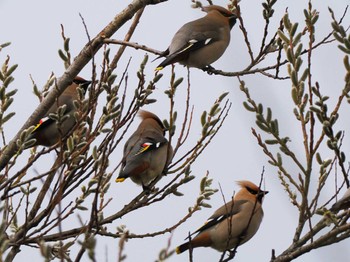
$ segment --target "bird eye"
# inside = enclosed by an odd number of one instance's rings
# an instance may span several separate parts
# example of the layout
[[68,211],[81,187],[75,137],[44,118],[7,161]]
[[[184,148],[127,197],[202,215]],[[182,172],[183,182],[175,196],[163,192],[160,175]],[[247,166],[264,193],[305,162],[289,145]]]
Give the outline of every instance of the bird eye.
[[78,79],[75,79],[71,82],[77,84],[78,85],[83,83],[84,82]]
[[222,15],[226,17],[235,17],[235,15],[233,13],[229,12],[220,12],[221,14]]
[[255,195],[259,194],[257,193],[259,192],[248,187],[245,188],[252,194]]

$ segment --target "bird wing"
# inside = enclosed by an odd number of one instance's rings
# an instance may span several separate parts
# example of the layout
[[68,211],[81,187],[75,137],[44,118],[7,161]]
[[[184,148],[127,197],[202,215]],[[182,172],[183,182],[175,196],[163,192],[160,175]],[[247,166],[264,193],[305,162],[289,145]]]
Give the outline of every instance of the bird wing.
[[149,160],[152,154],[144,155],[151,152],[157,149],[166,143],[167,143],[167,139],[163,137],[160,133],[158,136],[147,136],[136,139],[132,137],[125,145],[124,152],[124,156],[122,160],[122,166],[118,178],[121,178],[121,180],[117,182],[123,182],[122,178],[131,176],[134,174],[139,174],[143,172],[148,169],[150,165]]
[[244,203],[248,202],[248,200],[239,200],[235,201],[232,201],[221,207],[214,212],[214,213],[203,226],[196,230],[195,232],[191,233],[191,236],[197,233],[200,233],[218,224],[227,218],[236,214],[240,212],[241,208]]
[[[54,120],[49,117],[49,114],[53,113],[57,113],[58,105],[62,104],[62,102],[58,101],[60,102],[55,101],[53,105],[50,108],[42,119],[40,119],[39,123],[36,125],[32,133],[37,132],[41,130],[55,122]],[[64,94],[63,93],[59,99],[62,101],[67,101],[67,103],[63,103],[66,105],[65,114],[67,114],[71,112],[74,108],[74,105],[72,101],[69,100],[71,99],[66,99],[67,96]]]
[[[171,44],[172,48],[171,53],[177,54],[186,53],[192,52],[205,46],[213,43],[220,39],[221,27],[222,25],[215,22],[216,21],[202,22],[207,20],[202,18],[184,25],[175,35]],[[192,29],[195,28],[195,30]]]
[[162,145],[168,141],[161,135],[160,135],[156,137],[155,136],[149,137],[144,137],[140,139],[139,144],[135,147],[133,155],[136,156],[140,155],[146,152],[157,149]]
[[161,56],[169,54],[163,62],[159,64],[156,70],[160,70],[164,67],[170,64],[178,62],[187,59],[190,53],[209,45],[214,43],[219,40],[220,33],[217,29],[221,27],[214,22],[208,23],[202,23],[203,18],[196,21],[194,21],[196,29],[197,30],[193,31],[193,22],[184,25],[175,35],[170,46]]
[[153,131],[148,130],[144,132],[132,135],[128,141],[126,143],[124,147],[124,155],[122,163],[122,166],[125,166],[125,164],[128,158],[132,157],[139,156],[145,153],[158,148],[162,145],[168,142],[167,141],[167,140],[161,133]]
[[176,55],[180,55],[190,53],[194,51],[202,48],[207,45],[214,43],[213,38],[204,37],[206,38],[200,39],[191,39],[181,48],[177,51],[175,53]]
[[36,132],[40,132],[40,130],[42,130],[46,128],[46,127],[50,125],[55,121],[53,120],[52,119],[48,117],[45,117],[41,119],[38,124],[37,124],[32,132],[33,135]]
[[169,64],[175,63],[186,59],[190,53],[202,48],[215,42],[214,38],[209,37],[205,36],[208,34],[197,34],[197,37],[189,40],[181,46],[175,51],[166,58],[157,68],[162,68]]

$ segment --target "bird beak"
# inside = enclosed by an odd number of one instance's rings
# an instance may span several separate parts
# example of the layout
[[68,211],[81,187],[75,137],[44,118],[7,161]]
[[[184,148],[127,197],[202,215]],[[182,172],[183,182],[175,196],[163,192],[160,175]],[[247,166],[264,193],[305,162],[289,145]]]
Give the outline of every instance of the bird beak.
[[124,182],[125,178],[118,178],[114,181],[118,183]]
[[261,190],[258,194],[258,196],[262,198],[263,197],[267,194],[269,193],[269,191],[265,191]]
[[258,192],[257,197],[258,200],[261,204],[263,200],[265,196],[265,195],[269,193],[269,191],[264,191],[262,190]]

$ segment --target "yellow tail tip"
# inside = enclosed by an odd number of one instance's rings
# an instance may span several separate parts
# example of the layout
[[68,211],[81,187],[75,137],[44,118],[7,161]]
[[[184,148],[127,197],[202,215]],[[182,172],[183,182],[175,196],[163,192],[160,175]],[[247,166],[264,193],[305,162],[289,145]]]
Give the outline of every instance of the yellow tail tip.
[[176,254],[180,254],[181,252],[180,247],[179,246],[175,248],[175,250]]
[[118,177],[115,181],[115,182],[120,183],[125,181],[125,178],[120,178]]
[[38,129],[41,125],[41,123],[38,123],[34,128],[32,132],[33,132]]
[[160,71],[165,67],[160,66],[156,68],[155,69],[156,72]]

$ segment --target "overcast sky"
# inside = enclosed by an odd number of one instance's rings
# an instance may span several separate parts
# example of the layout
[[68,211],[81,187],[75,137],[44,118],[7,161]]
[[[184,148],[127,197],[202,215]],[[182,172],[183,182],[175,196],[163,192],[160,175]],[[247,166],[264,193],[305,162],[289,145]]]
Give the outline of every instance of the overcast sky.
[[[134,233],[143,233],[156,231],[171,226],[178,221],[195,202],[199,189],[198,183],[208,169],[213,180],[213,187],[217,188],[220,182],[227,200],[237,188],[235,181],[245,179],[258,183],[263,167],[265,167],[265,189],[271,192],[265,199],[264,205],[265,216],[260,229],[254,238],[239,248],[235,261],[269,261],[273,247],[278,255],[290,245],[297,222],[297,210],[292,206],[277,177],[277,170],[268,164],[266,156],[262,153],[250,131],[251,127],[255,127],[255,115],[246,111],[243,107],[244,95],[240,92],[237,79],[207,74],[198,69],[191,69],[191,102],[195,107],[195,122],[191,133],[192,141],[196,141],[201,132],[199,118],[203,110],[208,110],[218,96],[228,90],[232,107],[226,122],[210,146],[192,167],[192,173],[198,178],[193,182],[179,190],[185,194],[183,198],[171,197],[156,205],[139,210],[110,225],[109,229],[113,231],[118,225],[124,224]],[[11,41],[12,45],[0,53],[0,62],[4,61],[6,54],[10,55],[12,63],[20,64],[14,75],[16,79],[12,86],[19,90],[12,108],[17,113],[6,131],[6,137],[8,142],[39,103],[32,93],[31,75],[40,88],[52,72],[59,77],[65,70],[57,52],[62,46],[61,31],[60,24],[64,26],[66,36],[71,38],[71,52],[74,57],[88,41],[79,13],[84,17],[90,36],[94,37],[118,12],[125,8],[129,1],[100,0],[50,1],[39,0],[29,1],[0,0],[0,21],[2,25],[0,43]],[[191,9],[191,0],[170,0],[165,3],[154,6],[147,7],[132,40],[158,50],[165,50],[169,44],[173,34],[185,23],[204,15],[199,9]],[[247,84],[254,99],[272,108],[275,117],[280,118],[280,132],[292,140],[291,148],[296,149],[301,157],[303,153],[299,130],[293,115],[293,105],[290,98],[290,81],[276,81],[260,75],[250,75],[242,78]],[[315,51],[313,63],[313,80],[320,82],[322,90],[335,101],[344,83],[343,54],[333,44]],[[231,42],[224,56],[212,66],[227,71],[236,71],[244,69],[250,62],[241,32],[237,26],[231,30]],[[126,245],[127,261],[155,261],[161,248],[166,247],[169,234],[152,239],[129,240]],[[261,1],[250,1],[241,2],[241,10],[253,50],[257,53],[264,25],[261,15],[262,10]],[[217,193],[211,200],[212,209],[203,209],[173,232],[171,246],[174,247],[182,243],[188,232],[197,229],[223,202],[221,195]],[[314,251],[296,260],[305,262],[322,261],[347,261],[350,255],[349,239],[341,243]],[[318,41],[331,31],[331,20],[327,7],[331,6],[339,18],[349,1],[339,0],[337,1],[315,1],[314,6],[320,13],[316,36]],[[129,180],[121,184],[112,183],[108,198],[113,197],[110,213],[117,211],[142,190]],[[276,11],[272,22],[275,29],[287,6],[292,21],[304,22],[303,9],[307,8],[307,1],[280,1],[276,6]],[[153,96],[158,99],[158,103],[144,108],[157,114],[162,119],[167,118],[168,101],[163,92],[168,87],[170,67],[164,69],[164,76]],[[116,261],[119,239],[98,238],[97,261]],[[145,52],[128,48],[118,67],[117,74],[121,75],[129,58],[132,57],[129,75],[131,87],[137,81],[133,79]],[[195,261],[217,261],[221,254],[208,247],[194,250]],[[183,112],[186,84],[183,83],[176,98],[177,106],[180,116]],[[38,251],[23,247],[15,261],[22,261],[29,255],[33,258],[39,256]],[[83,78],[91,79],[91,64],[80,73]],[[168,261],[186,261],[187,253],[175,255]],[[181,66],[176,66],[177,77],[186,77],[186,70]],[[324,191],[321,199],[325,200],[334,193],[331,189],[335,185],[330,185],[328,192]],[[122,152],[122,147],[114,153],[112,161],[120,161]],[[147,73],[150,80],[157,62],[147,67]],[[126,27],[116,33],[114,38],[123,39]],[[345,136],[344,151],[349,153],[349,139]],[[338,124],[339,129],[349,128],[349,122],[342,122]],[[214,0],[215,4],[226,6],[227,0]],[[345,27],[350,24],[349,14],[344,21]],[[101,52],[96,57],[97,61],[101,61]],[[40,163],[36,163],[36,169],[41,169]],[[111,50],[116,51],[117,47],[111,46]],[[138,120],[131,127],[136,128]],[[318,175],[315,169],[315,182]],[[156,56],[150,54],[151,60]],[[342,109],[348,112],[348,107]]]

